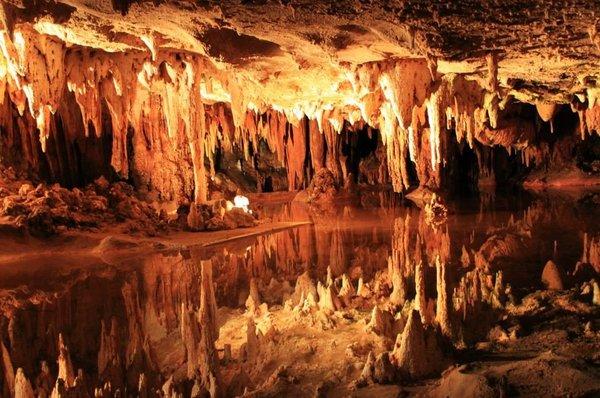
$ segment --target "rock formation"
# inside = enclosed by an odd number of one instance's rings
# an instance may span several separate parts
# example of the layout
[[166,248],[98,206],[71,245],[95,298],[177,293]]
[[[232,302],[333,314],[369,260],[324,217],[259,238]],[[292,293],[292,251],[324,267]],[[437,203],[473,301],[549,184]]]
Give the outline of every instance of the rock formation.
[[26,377],[22,368],[18,368],[16,374],[15,378],[14,397],[17,398],[33,398],[35,397],[33,389],[30,382]]
[[407,322],[403,332],[398,335],[394,349],[391,355],[392,362],[398,369],[403,378],[418,379],[434,375],[440,372],[444,369],[447,360],[441,350],[435,332],[430,328],[426,329],[421,322],[420,316],[418,312],[413,310],[409,314]]
[[564,290],[564,278],[560,269],[552,260],[549,260],[544,267],[541,277],[542,281],[547,288],[551,290]]
[[[482,160],[489,155],[486,146],[500,145],[510,152],[519,151],[524,164],[545,162],[549,157],[536,138],[534,116],[552,126],[561,106],[571,106],[580,120],[581,139],[598,130],[596,77],[595,42],[574,33],[593,20],[593,7],[586,3],[573,12],[569,5],[554,4],[557,14],[563,13],[565,31],[543,29],[546,18],[541,7],[531,7],[528,17],[517,12],[499,24],[481,16],[495,14],[494,5],[481,4],[482,12],[474,14],[464,10],[464,3],[448,6],[454,10],[440,17],[440,11],[428,1],[422,7],[403,5],[391,13],[380,0],[359,6],[360,20],[334,9],[297,3],[249,5],[227,2],[213,7],[185,6],[169,1],[157,5],[146,1],[123,7],[104,0],[91,5],[80,1],[32,7],[5,0],[2,4],[3,124],[9,127],[3,154],[20,166],[71,186],[93,170],[132,179],[162,199],[180,204],[201,203],[210,198],[212,179],[217,173],[220,153],[238,151],[240,161],[263,158],[260,146],[265,144],[286,172],[289,190],[307,187],[313,176],[328,178],[327,187],[354,180],[362,159],[342,151],[341,133],[369,128],[378,129],[385,150],[389,179],[397,192],[415,185],[436,189],[452,182],[443,171],[450,163],[453,141],[466,144]],[[472,37],[474,30],[466,27],[479,26],[482,38],[451,41],[443,37]],[[193,205],[189,219],[192,229],[202,224]],[[499,52],[477,44],[497,42],[508,47]],[[532,118],[521,118],[519,108],[530,107]],[[548,66],[542,72],[526,66],[543,63]],[[92,143],[83,157],[79,145],[84,142]],[[112,35],[105,35],[101,26],[111,26]],[[306,28],[315,30],[312,39],[303,33]],[[153,22],[168,14],[164,25]],[[511,44],[503,43],[502,37],[513,37]],[[538,23],[532,31],[530,21]]]

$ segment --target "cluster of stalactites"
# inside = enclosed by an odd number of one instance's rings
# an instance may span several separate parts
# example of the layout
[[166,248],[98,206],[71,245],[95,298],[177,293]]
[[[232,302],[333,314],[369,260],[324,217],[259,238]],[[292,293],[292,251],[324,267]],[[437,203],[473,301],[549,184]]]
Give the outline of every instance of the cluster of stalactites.
[[[494,55],[487,56],[487,71],[482,78],[469,78],[460,74],[440,75],[435,62],[422,58],[390,60],[363,64],[349,70],[338,86],[339,97],[330,103],[303,102],[287,108],[272,104],[260,104],[260,93],[250,93],[248,82],[240,81],[232,71],[219,70],[207,59],[194,54],[156,49],[149,37],[143,38],[151,52],[109,53],[82,47],[69,47],[55,37],[38,33],[24,24],[10,31],[0,30],[0,101],[8,97],[21,116],[29,113],[39,133],[41,149],[45,150],[48,139],[56,128],[55,117],[66,94],[70,92],[79,106],[81,119],[76,127],[73,115],[61,115],[62,125],[72,138],[82,125],[86,137],[94,132],[98,137],[105,131],[103,111],[108,113],[112,135],[111,167],[126,178],[133,169],[146,185],[161,192],[166,199],[180,199],[184,195],[195,201],[207,200],[207,174],[215,171],[212,155],[218,146],[228,151],[235,145],[249,158],[259,139],[264,139],[288,172],[288,185],[291,190],[302,188],[310,177],[306,170],[306,162],[314,172],[326,166],[342,181],[346,176],[338,136],[345,126],[361,123],[379,129],[386,149],[390,179],[396,191],[406,190],[411,184],[408,162],[413,162],[420,185],[435,187],[440,185],[449,131],[453,130],[458,141],[466,141],[471,148],[474,142],[520,149],[526,148],[531,138],[531,132],[500,123],[499,113],[509,97],[500,93],[497,77],[497,62]],[[599,131],[600,119],[595,92],[588,90],[587,98],[588,108],[580,110],[582,131]],[[551,122],[557,108],[552,104],[538,103],[537,108],[542,119]],[[205,170],[205,159],[210,163],[210,170]],[[132,139],[133,153],[127,147]]]

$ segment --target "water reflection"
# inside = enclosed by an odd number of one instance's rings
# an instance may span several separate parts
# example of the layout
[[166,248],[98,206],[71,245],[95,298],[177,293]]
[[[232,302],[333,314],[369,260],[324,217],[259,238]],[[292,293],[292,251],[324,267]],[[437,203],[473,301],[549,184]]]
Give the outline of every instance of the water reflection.
[[[292,293],[300,274],[326,286],[329,277],[334,292],[342,291],[342,284],[351,285],[353,296],[360,285],[369,290],[375,302],[357,307],[366,312],[384,302],[399,308],[413,299],[424,324],[439,324],[442,333],[457,345],[469,346],[485,336],[498,308],[531,290],[542,288],[540,277],[545,263],[552,258],[569,277],[566,283],[585,278],[590,271],[580,260],[599,270],[598,209],[593,195],[580,202],[568,197],[486,197],[476,203],[462,202],[450,204],[447,222],[431,226],[419,208],[402,206],[402,198],[375,193],[361,197],[361,203],[347,203],[316,211],[294,202],[261,209],[263,216],[276,220],[311,220],[313,224],[206,248],[192,248],[151,253],[114,263],[83,264],[58,273],[13,275],[3,280],[0,295],[0,334],[3,376],[0,380],[5,397],[15,389],[15,370],[20,367],[38,393],[50,393],[67,355],[72,367],[67,385],[89,394],[100,385],[108,396],[118,391],[139,392],[142,386],[148,394],[170,381],[189,393],[195,383],[208,390],[220,385],[217,361],[224,356],[206,348],[213,347],[224,321],[217,316],[217,308],[244,309],[253,283],[260,299],[270,306],[283,306]],[[214,295],[215,309],[207,309]],[[207,333],[211,322],[216,326],[214,332]]]

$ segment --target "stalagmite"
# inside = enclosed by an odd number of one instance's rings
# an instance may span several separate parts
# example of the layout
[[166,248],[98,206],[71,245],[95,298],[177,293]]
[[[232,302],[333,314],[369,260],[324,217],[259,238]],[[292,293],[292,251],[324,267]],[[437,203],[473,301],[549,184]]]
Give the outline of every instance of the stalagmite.
[[600,306],[600,287],[597,281],[594,280],[592,283],[593,287],[593,294],[592,303],[596,305]]
[[442,352],[438,344],[436,335],[430,330],[426,330],[421,322],[419,312],[412,310],[409,315],[407,322],[403,332],[397,336],[396,344],[391,355],[392,362],[398,369],[403,378],[418,379],[439,373],[445,366],[446,361]]
[[252,314],[255,314],[258,310],[261,302],[256,278],[251,278],[250,281],[249,295],[245,303],[247,311]]
[[256,325],[253,319],[249,318],[247,322],[246,341],[245,345],[246,361],[251,363],[255,361],[258,357],[260,348],[260,344],[259,339],[257,335],[256,329]]
[[371,293],[370,289],[369,288],[364,282],[362,276],[359,280],[357,290],[357,296],[361,297],[366,298],[370,297]]
[[138,391],[139,398],[148,398],[149,396],[149,390],[146,377],[144,373],[141,373],[139,378],[138,385]]
[[359,379],[357,383],[358,386],[363,386],[373,382],[374,380],[374,374],[375,358],[371,350],[368,355],[362,371],[360,375]]
[[55,384],[55,382],[52,376],[47,362],[43,360],[41,363],[40,372],[36,378],[35,384],[38,395],[46,396],[50,396]]
[[26,377],[22,368],[18,368],[15,378],[14,397],[17,398],[33,398],[35,397],[33,389],[29,381]]
[[318,304],[320,310],[328,312],[333,312],[341,308],[341,304],[339,299],[334,289],[333,284],[326,286],[322,285],[321,282],[318,282],[317,287],[317,291],[319,299]]
[[338,294],[338,295],[342,300],[346,306],[349,306],[350,302],[357,294],[355,289],[352,283],[346,274],[342,274],[342,285]]
[[98,355],[98,372],[103,381],[110,381],[113,386],[122,386],[122,381],[120,375],[122,371],[122,364],[119,355],[119,339],[117,321],[114,316],[111,320],[111,325],[110,329],[106,329],[104,321],[101,322],[100,347]]
[[425,324],[430,324],[433,320],[431,315],[428,310],[428,302],[426,294],[426,276],[425,274],[426,268],[422,261],[420,261],[416,264],[415,273],[415,289],[416,293],[414,301],[414,308],[419,312],[420,316],[421,322]]
[[437,293],[436,322],[438,325],[442,334],[450,339],[452,339],[454,335],[453,333],[451,313],[452,308],[451,303],[451,297],[448,290],[448,283],[447,268],[445,264],[441,262],[438,255],[436,258],[436,283]]
[[5,386],[3,386],[3,390],[9,390],[4,393],[14,394],[15,389],[15,385],[14,370],[10,354],[2,341],[0,341],[0,348],[2,356],[2,370],[3,370]]
[[318,297],[317,290],[308,272],[305,272],[296,279],[296,283],[294,292],[292,296],[293,303],[296,305],[301,303],[301,296],[305,299],[311,295],[316,298]]
[[57,379],[63,380],[67,388],[74,385],[75,375],[68,348],[67,347],[64,342],[63,335],[59,334],[58,348],[59,354],[57,362],[58,362],[58,375]]
[[371,313],[371,317],[367,325],[366,329],[378,335],[387,337],[392,338],[395,336],[394,331],[394,326],[395,320],[393,314],[388,311],[380,309],[376,304]]
[[558,266],[551,260],[549,260],[544,267],[541,279],[544,284],[548,289],[553,290],[564,290],[564,283],[563,279],[562,272]]

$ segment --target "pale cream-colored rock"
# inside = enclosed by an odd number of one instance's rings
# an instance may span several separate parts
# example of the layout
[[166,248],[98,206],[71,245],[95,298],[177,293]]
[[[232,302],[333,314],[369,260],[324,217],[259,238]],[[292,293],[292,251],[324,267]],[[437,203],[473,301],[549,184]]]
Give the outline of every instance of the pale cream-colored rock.
[[418,312],[414,310],[409,313],[407,323],[403,332],[397,336],[396,342],[391,357],[391,361],[398,369],[403,378],[418,379],[437,374],[446,367],[447,362],[438,343],[434,330],[430,328],[426,330],[421,322],[420,316]]
[[403,306],[406,300],[406,292],[407,288],[405,279],[398,268],[392,267],[392,273],[390,276],[392,284],[392,292],[390,296],[390,303],[397,306]]
[[332,284],[325,286],[318,282],[317,287],[317,291],[319,299],[318,304],[320,310],[330,312],[334,312],[341,308],[341,303],[336,293]]
[[249,287],[249,295],[246,300],[245,304],[247,311],[251,314],[255,314],[258,310],[261,303],[260,299],[260,295],[258,289],[258,283],[256,279],[251,277]]
[[343,300],[345,305],[348,306],[352,298],[357,295],[356,291],[352,283],[347,275],[343,273],[342,278],[342,284],[338,296]]
[[593,304],[600,306],[600,287],[597,281],[594,280],[592,283],[593,287],[593,296],[592,300]]
[[372,293],[368,286],[364,283],[362,276],[359,280],[357,290],[357,296],[365,298],[369,298],[370,297]]
[[18,368],[16,373],[15,380],[14,394],[15,398],[35,398],[33,389],[22,368]]
[[451,339],[453,338],[454,333],[453,328],[452,313],[451,293],[449,292],[447,270],[446,264],[442,263],[438,256],[436,259],[436,287],[437,291],[436,312],[436,322],[439,327],[442,334]]
[[394,330],[395,330],[394,326],[395,320],[393,315],[388,311],[380,309],[376,304],[371,313],[371,317],[367,325],[366,330],[375,334],[391,338],[395,338]]
[[69,351],[64,341],[62,334],[59,334],[58,348],[59,354],[57,362],[58,362],[58,375],[57,379],[62,379],[64,382],[66,387],[70,387],[74,385],[75,375]]
[[294,292],[292,296],[293,303],[296,305],[300,303],[302,297],[305,299],[309,297],[310,294],[312,294],[313,298],[318,296],[316,287],[308,272],[305,272],[297,278],[295,287]]

